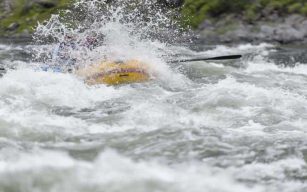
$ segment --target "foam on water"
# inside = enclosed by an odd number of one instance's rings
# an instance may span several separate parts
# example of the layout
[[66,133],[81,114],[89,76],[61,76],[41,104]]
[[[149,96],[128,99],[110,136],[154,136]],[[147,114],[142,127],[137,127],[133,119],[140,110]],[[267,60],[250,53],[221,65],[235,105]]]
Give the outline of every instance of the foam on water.
[[[224,192],[229,191],[260,191],[261,188],[254,189],[243,187],[238,184],[226,173],[216,173],[216,171],[206,166],[185,165],[173,168],[162,166],[155,162],[134,162],[127,158],[119,155],[111,151],[101,153],[93,163],[84,162],[76,160],[62,153],[35,151],[35,154],[18,154],[20,159],[15,159],[10,162],[1,161],[0,168],[0,173],[3,177],[0,181],[0,189],[15,191],[21,190],[26,191],[32,191],[34,188],[39,191],[45,190],[50,191],[63,191],[61,190],[80,191],[104,190],[113,191],[189,191],[195,192],[218,191]],[[11,172],[16,173],[13,180],[10,176]],[[65,176],[62,174],[65,169]],[[46,177],[41,177],[41,175],[46,175]],[[223,185],[219,185],[222,181]],[[28,166],[31,164],[35,166]]]
[[[302,177],[305,173],[305,163],[302,153],[305,147],[299,147],[293,152],[288,152],[306,137],[306,86],[306,74],[301,70],[306,68],[302,64],[292,68],[279,67],[261,55],[244,61],[241,68],[229,68],[217,63],[201,63],[197,65],[209,65],[207,69],[225,68],[221,73],[225,75],[215,83],[196,83],[190,80],[180,79],[186,83],[184,88],[170,89],[170,82],[166,85],[154,81],[149,83],[116,87],[100,86],[89,86],[73,74],[66,74],[38,71],[19,62],[20,69],[9,71],[0,81],[0,112],[1,136],[6,139],[0,142],[3,147],[0,180],[3,190],[16,190],[23,189],[30,191],[35,187],[38,191],[51,190],[58,191],[67,189],[76,191],[85,189],[89,191],[97,189],[142,191],[146,190],[177,191],[234,191],[266,191],[299,191],[307,187],[299,180],[292,181],[292,177]],[[90,161],[78,160],[65,152],[53,152],[44,148],[55,148],[84,151],[95,149],[100,156],[94,155],[94,159]],[[100,152],[105,146],[119,150],[126,145],[128,157],[107,152]],[[114,141],[104,140],[105,135],[118,138]],[[167,139],[174,132],[180,136]],[[165,159],[173,164],[171,167],[164,163]],[[134,161],[129,158],[143,159],[144,155],[146,160]],[[12,161],[13,154],[18,154],[17,160]],[[237,52],[240,47],[231,48]],[[146,133],[153,136],[146,139]],[[125,134],[122,138],[116,134]],[[216,185],[222,181],[224,185]],[[165,133],[161,130],[171,130]],[[134,133],[129,136],[129,130]],[[215,152],[207,151],[211,148]],[[115,184],[121,181],[121,185]]]

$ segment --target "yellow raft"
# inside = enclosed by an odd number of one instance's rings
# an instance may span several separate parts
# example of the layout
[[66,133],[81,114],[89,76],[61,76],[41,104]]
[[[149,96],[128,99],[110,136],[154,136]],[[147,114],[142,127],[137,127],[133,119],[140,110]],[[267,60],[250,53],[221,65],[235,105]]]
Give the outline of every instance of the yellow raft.
[[137,60],[129,60],[127,61],[105,61],[98,64],[92,65],[82,69],[76,70],[76,74],[84,78],[86,82],[91,85],[100,84],[114,85],[132,83],[147,82],[150,78],[148,71],[148,65]]

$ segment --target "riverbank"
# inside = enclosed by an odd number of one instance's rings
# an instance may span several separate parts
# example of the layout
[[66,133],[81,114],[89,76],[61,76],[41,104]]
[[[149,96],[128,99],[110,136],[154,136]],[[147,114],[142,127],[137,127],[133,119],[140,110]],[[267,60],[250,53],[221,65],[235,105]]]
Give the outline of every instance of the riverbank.
[[[266,42],[286,44],[307,44],[307,0],[252,0],[247,2],[246,0],[227,1],[223,0],[173,0],[170,1],[162,0],[155,1],[167,9],[173,9],[183,16],[181,23],[186,27],[190,26],[198,36],[200,41],[210,44],[221,43],[246,42]],[[0,11],[4,14],[0,14],[0,36],[5,37],[17,37],[26,38],[30,37],[36,27],[38,22],[42,22],[50,17],[51,14],[57,13],[67,8],[72,4],[72,0],[3,0],[0,4]]]
[[293,14],[285,17],[278,17],[274,20],[261,20],[253,23],[249,23],[243,20],[236,19],[234,15],[227,15],[224,20],[216,20],[218,21],[206,20],[204,21],[197,30],[200,40],[206,43],[215,43],[219,42],[221,43],[244,42],[251,42],[255,43],[262,42],[278,43],[283,44],[307,44],[307,18],[301,15]]
[[248,1],[244,0],[229,1],[221,0],[186,0],[182,9],[182,13],[185,19],[184,21],[186,25],[192,26],[200,36],[201,40],[208,43],[214,43],[219,42],[223,43],[234,42],[273,42],[285,44],[292,43],[307,43],[307,0],[252,0]]
[[61,10],[65,9],[70,5],[70,0],[3,0],[0,4],[0,10],[2,14],[0,14],[0,36],[9,37],[22,37],[26,38],[30,36],[34,31],[38,23],[47,20],[53,14],[57,13]]
[[[2,0],[0,3],[0,37],[28,38],[32,35],[38,24],[43,22],[49,19],[52,14],[66,14],[60,11],[66,10],[72,8],[74,2],[78,2],[75,0]],[[156,0],[155,2],[159,7],[163,7],[167,9],[170,9],[181,6],[183,2],[182,0]],[[105,3],[112,3],[114,0],[106,0]],[[135,0],[135,2],[140,2],[137,0]],[[96,3],[100,1],[94,2]]]

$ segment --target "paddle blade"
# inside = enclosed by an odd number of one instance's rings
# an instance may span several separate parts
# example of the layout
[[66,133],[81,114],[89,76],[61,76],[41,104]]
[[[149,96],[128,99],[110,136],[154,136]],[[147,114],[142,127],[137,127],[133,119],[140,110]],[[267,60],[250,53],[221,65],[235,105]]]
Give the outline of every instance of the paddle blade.
[[234,59],[238,59],[242,57],[242,55],[230,55],[226,56],[222,56],[216,57],[208,58],[205,60],[227,60]]
[[215,60],[225,60],[238,59],[242,57],[242,55],[228,55],[226,56],[222,56],[207,58],[199,58],[187,59],[177,60],[169,61],[170,63],[183,62],[199,61]]

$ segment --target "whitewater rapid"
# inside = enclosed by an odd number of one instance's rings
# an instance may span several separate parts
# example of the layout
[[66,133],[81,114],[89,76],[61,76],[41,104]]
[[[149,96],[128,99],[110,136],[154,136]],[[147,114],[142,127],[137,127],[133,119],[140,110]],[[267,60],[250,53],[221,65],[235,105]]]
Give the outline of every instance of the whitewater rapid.
[[158,71],[156,79],[146,83],[115,86],[90,86],[85,84],[83,80],[73,74],[46,72],[37,70],[30,58],[19,56],[26,54],[24,50],[32,49],[34,45],[0,44],[0,66],[16,66],[18,69],[10,69],[0,80],[0,191],[156,191],[190,191],[194,192],[215,191],[260,191],[305,191],[307,187],[305,180],[307,173],[306,165],[307,149],[306,137],[307,119],[307,64],[296,61],[289,66],[270,59],[269,54],[278,53],[278,47],[269,44],[202,47],[198,45],[201,51],[197,51],[180,46],[163,47],[164,51],[181,55],[198,56],[202,55],[211,56],[243,53],[243,60],[220,62],[199,62],[168,64],[162,59],[142,52],[141,57],[154,64]]

